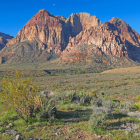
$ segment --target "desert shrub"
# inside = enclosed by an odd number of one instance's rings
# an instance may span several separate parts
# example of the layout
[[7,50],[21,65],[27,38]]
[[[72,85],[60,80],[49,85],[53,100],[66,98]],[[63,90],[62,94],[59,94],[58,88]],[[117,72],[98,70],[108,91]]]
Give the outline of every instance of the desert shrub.
[[102,107],[107,108],[113,110],[115,108],[119,107],[120,106],[120,102],[115,100],[116,101],[109,99],[105,100],[104,98],[94,98],[91,103],[93,106],[94,107]]
[[[137,98],[136,96],[132,105],[131,104],[132,110],[138,111],[136,110],[140,110],[140,96],[137,96]],[[135,102],[135,103],[134,104],[134,102]]]
[[19,116],[27,122],[28,122],[30,118],[34,116],[35,113],[37,113],[41,112],[45,110],[46,112],[46,105],[48,108],[48,110],[52,108],[50,107],[49,109],[50,103],[49,99],[46,101],[45,102],[43,97],[39,97],[37,93],[38,89],[36,85],[32,85],[29,77],[28,80],[24,80],[19,72],[17,72],[16,75],[15,79],[5,78],[3,80],[1,84],[2,88],[2,92],[0,92],[0,94],[2,109],[5,110],[12,109],[16,111]]
[[127,102],[122,102],[121,104],[121,108],[119,109],[123,109],[130,110],[131,111],[134,105],[134,102],[132,101],[125,101]]
[[104,125],[102,124],[106,121],[107,115],[107,114],[102,112],[100,113],[93,112],[93,113],[90,118],[89,123],[90,128],[93,130],[94,130],[98,127],[102,125]]
[[17,72],[15,80],[8,78],[3,78],[3,80],[1,84],[2,86],[2,92],[0,94],[0,98],[1,98],[3,102],[1,102],[3,106],[2,109],[11,109],[15,110],[20,117],[25,120],[28,121],[31,116],[32,118],[34,108],[33,104],[34,100],[34,97],[36,93],[37,89],[38,88],[34,85],[31,85],[29,77],[28,80],[23,80],[22,77],[19,72]]
[[110,108],[102,107],[94,107],[93,110],[93,112],[98,114],[102,113],[112,116],[113,114],[111,109]]
[[96,107],[101,107],[102,105],[103,99],[101,98],[93,98],[93,100],[91,102],[92,105]]
[[102,124],[106,121],[107,117],[111,115],[112,117],[113,113],[111,113],[115,110],[113,109],[120,107],[120,102],[117,100],[106,99],[106,100],[103,98],[94,98],[91,103],[93,107],[93,113],[90,118],[89,123],[90,128],[93,130],[94,130],[98,127],[102,125],[104,125]]
[[121,102],[121,107],[120,105],[119,113],[123,114],[124,115],[128,115],[130,113],[132,113],[130,112],[138,109],[136,104],[132,101],[127,101],[125,102]]
[[40,96],[36,96],[34,103],[36,104],[35,112],[37,120],[39,121],[43,118],[50,121],[50,120],[54,118],[56,114],[56,110],[57,112],[55,105],[55,101],[52,99]]
[[69,103],[76,103],[81,105],[90,104],[93,97],[93,95],[89,93],[84,91],[78,92],[74,90],[70,91],[58,92],[56,95],[56,99],[59,103],[60,102],[64,104]]
[[127,103],[130,107],[129,106],[129,110],[131,110],[135,111],[140,110],[140,95],[136,97],[135,97],[133,101],[129,102],[129,104]]
[[79,99],[80,105],[89,104],[91,103],[91,101],[94,97],[94,95],[90,92],[81,91],[78,95],[79,95],[79,97],[80,101]]
[[136,102],[140,101],[140,95],[136,97],[135,100]]
[[105,100],[102,102],[102,106],[108,108],[112,110],[115,108],[116,108],[120,106],[120,102],[109,99],[107,100]]
[[132,109],[136,111],[139,110],[140,110],[140,102],[138,102],[134,103],[134,105],[132,107]]
[[76,91],[65,91],[63,92],[59,92],[55,95],[57,96],[55,97],[57,102],[62,102],[63,104],[67,103],[71,103],[74,99],[76,95]]

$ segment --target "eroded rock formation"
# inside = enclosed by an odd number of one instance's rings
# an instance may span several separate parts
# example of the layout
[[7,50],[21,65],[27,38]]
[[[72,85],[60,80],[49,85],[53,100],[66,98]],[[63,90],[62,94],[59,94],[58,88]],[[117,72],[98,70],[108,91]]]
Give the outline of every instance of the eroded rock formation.
[[[84,60],[85,62],[96,61],[100,63],[105,63],[103,64],[107,65],[111,64],[107,61],[96,58],[96,55],[100,56],[103,55],[113,56],[119,58],[129,58],[135,61],[140,62],[140,37],[138,33],[130,27],[127,23],[122,20],[118,18],[113,18],[108,22],[101,24],[101,22],[96,16],[92,16],[87,13],[81,13],[71,14],[69,18],[66,18],[62,16],[55,16],[50,13],[46,10],[42,9],[30,19],[25,26],[20,30],[16,37],[9,41],[6,45],[0,52],[0,63],[4,62],[9,63],[22,61],[23,62],[27,61],[42,60],[49,60],[53,58],[53,55],[61,56],[61,61],[63,60],[67,62],[81,62]],[[94,58],[88,57],[94,55]],[[115,59],[115,63],[119,60]]]
[[[117,18],[114,18],[108,22],[104,23],[100,26],[92,27],[79,33],[77,36],[72,38],[69,42],[66,48],[63,52],[62,55],[62,60],[67,54],[67,56],[72,54],[76,52],[77,53],[81,54],[85,53],[87,55],[95,54],[102,55],[102,54],[111,55],[118,57],[128,57],[134,60],[136,60],[140,62],[140,37],[138,33],[130,27],[127,23],[122,20]],[[84,49],[81,47],[80,46],[84,45],[82,44],[86,44],[86,46]]]
[[59,16],[54,16],[48,12],[49,11],[42,9],[44,10],[41,10],[36,14],[32,17],[32,19],[28,21],[26,25],[20,30],[16,37],[9,42],[6,46],[7,47],[16,43],[23,42],[28,40],[29,41],[37,40],[41,41],[41,45],[40,43],[39,48],[43,50],[47,48],[48,50],[48,52],[52,52],[58,54],[60,54],[65,48],[69,40],[69,37],[74,36],[75,36],[80,32],[83,30],[90,28],[92,26],[98,26],[102,23],[100,21],[97,17],[93,16],[88,15],[90,14],[84,13],[72,14],[67,20],[65,17]]

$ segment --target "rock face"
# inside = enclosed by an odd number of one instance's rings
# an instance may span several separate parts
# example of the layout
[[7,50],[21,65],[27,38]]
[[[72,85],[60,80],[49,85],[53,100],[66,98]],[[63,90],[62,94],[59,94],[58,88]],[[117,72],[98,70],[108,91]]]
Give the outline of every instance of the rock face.
[[[112,55],[120,58],[123,57],[128,57],[132,59],[133,60],[140,62],[140,37],[138,33],[134,30],[126,23],[122,20],[117,18],[114,18],[108,22],[104,23],[100,26],[92,27],[79,33],[77,36],[72,38],[69,42],[66,48],[63,52],[62,55],[62,59],[65,59],[65,56],[81,54],[83,54],[86,56],[94,54],[103,55],[101,54]],[[87,47],[79,47],[82,46],[84,45]]]
[[41,42],[38,47],[43,50],[45,50],[47,47],[48,52],[52,52],[58,54],[60,54],[65,48],[69,40],[69,37],[74,36],[75,36],[80,32],[85,29],[89,28],[92,26],[98,26],[102,23],[100,21],[97,17],[93,16],[88,15],[90,14],[84,13],[72,14],[67,20],[65,17],[59,16],[54,16],[48,12],[49,11],[42,9],[44,10],[40,10],[37,14],[33,16],[31,20],[27,22],[27,24],[21,29],[16,37],[9,42],[7,43],[6,47],[7,47],[16,43],[27,41],[32,41],[34,40],[39,41],[37,40],[41,41]]
[[5,34],[0,32],[0,50],[4,47],[9,40],[13,38],[12,36]]
[[31,20],[29,20],[25,26],[20,30],[16,37],[9,42],[6,46],[7,47],[16,43],[27,41],[35,41],[33,40],[39,41],[37,40],[41,41],[38,47],[43,50],[47,49],[46,48],[50,49],[50,51],[52,50],[56,53],[60,53],[61,50],[63,50],[63,47],[61,47],[61,45],[64,46],[65,48],[66,44],[66,41],[65,43],[63,28],[64,28],[62,24],[61,24],[57,18],[56,18],[51,14],[48,11],[44,10],[40,10],[37,14],[33,16]]
[[[134,61],[140,62],[140,37],[138,33],[130,27],[127,23],[122,20],[118,18],[113,18],[108,22],[101,24],[101,22],[96,16],[92,16],[87,13],[78,13],[70,15],[68,19],[62,16],[55,16],[48,12],[47,10],[43,9],[33,16],[31,20],[29,20],[25,26],[20,30],[16,37],[8,41],[4,48],[0,52],[0,63],[6,63],[21,62],[30,61],[32,62],[36,60],[38,61],[51,60],[52,58],[56,58],[60,57],[60,61],[71,62],[80,62],[84,61],[88,62],[95,61],[98,63],[102,63],[106,65],[111,65],[107,59],[101,59],[96,56],[114,56],[112,63],[117,63],[119,58],[124,58],[128,59],[121,65],[127,65],[131,66]],[[3,44],[2,42],[0,39],[0,43]]]
[[74,37],[82,31],[89,29],[91,27],[99,26],[101,25],[101,21],[95,16],[91,16],[90,14],[86,13],[78,13],[74,14],[74,13],[66,20],[67,26],[68,28],[69,26],[69,29],[71,37]]

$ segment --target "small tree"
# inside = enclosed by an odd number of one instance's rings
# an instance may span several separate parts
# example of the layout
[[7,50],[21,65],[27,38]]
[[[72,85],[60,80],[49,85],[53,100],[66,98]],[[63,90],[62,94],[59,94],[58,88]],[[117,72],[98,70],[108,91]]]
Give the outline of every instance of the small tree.
[[32,117],[34,110],[35,106],[34,105],[34,97],[36,96],[37,88],[36,86],[31,84],[30,78],[27,79],[29,80],[24,80],[19,72],[16,73],[16,78],[15,80],[8,78],[4,78],[1,84],[2,88],[2,92],[0,93],[0,97],[2,100],[1,105],[2,103],[2,109],[12,109],[16,111],[19,116],[27,122],[28,122],[29,118]]

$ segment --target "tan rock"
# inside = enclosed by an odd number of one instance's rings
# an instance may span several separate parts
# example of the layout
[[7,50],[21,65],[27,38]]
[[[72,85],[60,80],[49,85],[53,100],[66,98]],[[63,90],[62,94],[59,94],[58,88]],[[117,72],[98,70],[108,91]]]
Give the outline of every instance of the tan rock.
[[99,26],[101,25],[101,21],[95,16],[91,16],[90,14],[86,13],[78,13],[74,14],[74,12],[66,21],[66,22],[68,25],[72,37],[76,36],[78,34],[82,31],[89,29],[90,27]]
[[[23,42],[28,40],[29,41],[38,40],[38,39],[47,47],[49,51],[60,54],[62,50],[64,50],[71,36],[79,34],[81,31],[89,28],[92,26],[98,26],[101,24],[100,20],[96,17],[95,16],[91,16],[87,13],[83,13],[73,14],[67,19],[65,17],[59,16],[54,16],[47,11],[48,10],[42,9],[44,10],[41,10],[36,14],[32,17],[32,19],[28,21],[26,25],[20,30],[16,37],[9,42],[7,43],[6,47],[7,47],[16,43]],[[41,45],[39,47],[39,48],[44,50],[44,47],[40,47]]]
[[[63,30],[63,26],[56,17],[55,17],[46,10],[40,10],[36,15],[32,17],[32,19],[28,21],[26,25],[20,30],[16,37],[9,42],[7,43],[6,47],[7,47],[16,43],[27,41],[39,40],[40,41],[50,49],[52,47],[53,51],[55,52],[55,49],[60,49],[61,51],[61,47],[56,47],[62,44],[62,46],[66,46],[66,41],[64,39]],[[40,46],[42,46],[40,43],[39,47],[39,48],[44,50],[46,48]],[[54,49],[53,45],[55,45],[56,46]]]
[[[108,22],[101,24],[101,22],[96,16],[92,16],[87,13],[79,13],[73,14],[68,18],[61,16],[55,16],[48,12],[47,10],[43,9],[33,16],[31,20],[29,20],[25,26],[20,30],[16,37],[9,41],[8,42],[5,47],[0,53],[1,58],[0,63],[6,62],[10,63],[14,61],[26,61],[30,60],[33,61],[37,59],[42,60],[49,60],[55,55],[61,55],[61,60],[68,62],[73,62],[77,63],[78,62],[85,61],[89,62],[93,59],[87,59],[87,56],[94,55],[111,55],[119,58],[126,57],[130,58],[135,61],[140,61],[140,37],[138,33],[130,27],[127,23],[120,19],[114,18]],[[101,61],[97,59],[94,60],[106,64],[110,64],[107,62]],[[0,37],[0,45],[4,42]]]
[[[88,29],[81,32],[75,37],[72,38],[69,42],[65,50],[63,51],[62,56],[62,57],[76,52],[79,53],[87,52],[87,55],[94,54],[103,55],[101,54],[112,55],[120,58],[123,57],[128,57],[134,60],[140,61],[140,38],[139,34],[130,27],[127,23],[122,20],[117,18],[114,18],[108,22],[102,24],[101,26],[91,27]],[[88,44],[89,47],[85,47],[85,50],[81,49],[79,46],[85,45],[83,44]],[[93,51],[91,51],[91,47],[92,45],[93,47]]]

